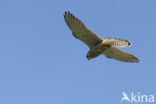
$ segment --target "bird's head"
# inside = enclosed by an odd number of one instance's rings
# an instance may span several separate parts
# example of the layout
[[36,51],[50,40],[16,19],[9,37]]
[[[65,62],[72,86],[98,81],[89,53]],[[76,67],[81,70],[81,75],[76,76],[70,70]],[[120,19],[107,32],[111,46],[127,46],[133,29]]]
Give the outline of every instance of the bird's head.
[[87,56],[88,61],[89,60],[91,59],[90,52],[88,52],[86,58]]
[[91,50],[87,53],[86,57],[88,60],[92,60],[90,59],[95,58],[93,56],[93,52]]

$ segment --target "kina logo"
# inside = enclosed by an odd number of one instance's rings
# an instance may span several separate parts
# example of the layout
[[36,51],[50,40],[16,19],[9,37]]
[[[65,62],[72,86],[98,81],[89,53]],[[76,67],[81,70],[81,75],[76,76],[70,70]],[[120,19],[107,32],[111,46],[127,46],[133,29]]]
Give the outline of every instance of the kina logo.
[[154,95],[150,94],[149,95],[145,94],[141,94],[140,92],[136,93],[132,92],[129,94],[124,93],[126,92],[122,92],[122,96],[124,97],[121,98],[121,102],[125,102],[138,103],[149,103],[147,104],[152,103],[154,103]]

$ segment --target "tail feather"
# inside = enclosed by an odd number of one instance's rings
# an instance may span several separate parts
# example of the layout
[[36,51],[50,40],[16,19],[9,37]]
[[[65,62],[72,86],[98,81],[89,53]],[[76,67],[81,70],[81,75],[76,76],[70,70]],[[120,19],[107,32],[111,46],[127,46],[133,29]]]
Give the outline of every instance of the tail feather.
[[116,38],[105,38],[104,40],[103,38],[103,43],[106,44],[111,45],[113,47],[127,47],[131,45],[131,43],[127,40],[123,40]]

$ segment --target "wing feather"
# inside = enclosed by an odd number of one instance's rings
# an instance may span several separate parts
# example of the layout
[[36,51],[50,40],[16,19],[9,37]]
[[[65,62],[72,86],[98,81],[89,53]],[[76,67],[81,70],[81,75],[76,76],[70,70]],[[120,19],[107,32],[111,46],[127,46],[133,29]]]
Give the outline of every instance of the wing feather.
[[96,35],[96,34],[92,32],[88,29],[87,28],[82,22],[71,13],[69,12],[65,12],[64,17],[65,21],[70,29],[71,29],[73,35],[77,38],[83,42],[89,47],[91,48],[93,46],[98,43],[102,41],[102,39]]
[[114,47],[112,47],[110,48],[103,52],[103,53],[106,57],[115,59],[120,61],[129,62],[135,63],[139,62],[139,59],[137,58],[133,55],[129,53],[124,52],[118,48]]

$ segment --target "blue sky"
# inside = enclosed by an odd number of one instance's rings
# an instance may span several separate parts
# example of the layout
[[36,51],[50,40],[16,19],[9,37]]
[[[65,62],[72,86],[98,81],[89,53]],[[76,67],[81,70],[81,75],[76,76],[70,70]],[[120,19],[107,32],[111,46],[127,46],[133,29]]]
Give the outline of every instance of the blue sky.
[[[136,93],[139,92],[142,94],[151,94],[156,95],[156,84],[154,80],[156,77],[155,61],[156,57],[156,40],[156,11],[155,0],[97,0],[92,1],[90,0],[43,0],[1,0],[0,3],[0,104],[121,104],[122,91],[129,93],[133,91]],[[124,63],[106,58],[102,55],[94,59],[89,61],[85,58],[89,48],[80,41],[74,38],[71,33],[64,20],[63,15],[66,10],[72,12],[77,17],[84,22],[85,25],[91,30],[103,38],[108,37],[120,38],[130,40],[133,45],[129,48],[122,49],[125,51],[132,53],[140,59],[140,63]]]

